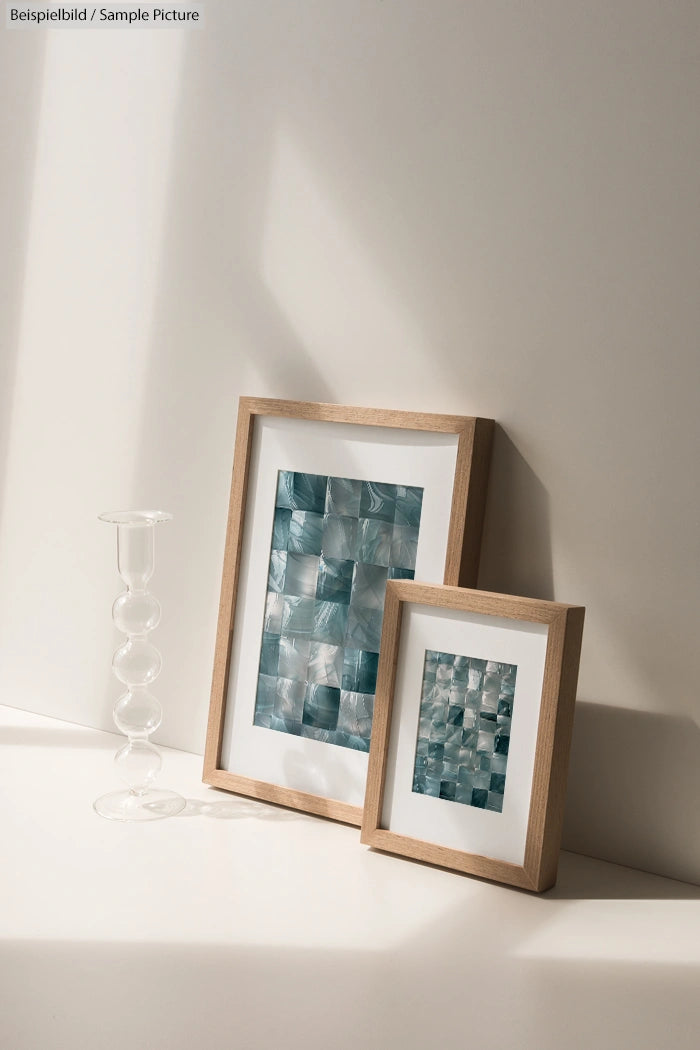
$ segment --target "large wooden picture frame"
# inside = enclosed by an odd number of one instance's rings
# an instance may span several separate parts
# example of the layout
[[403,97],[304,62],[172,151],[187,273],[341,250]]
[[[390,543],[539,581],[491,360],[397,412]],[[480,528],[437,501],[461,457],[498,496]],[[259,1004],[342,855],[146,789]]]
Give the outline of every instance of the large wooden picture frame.
[[374,719],[361,840],[376,848],[535,891],[543,891],[556,881],[584,611],[582,607],[461,589],[394,581],[387,586]]
[[214,786],[358,825],[362,818],[382,612],[387,579],[423,578],[455,584],[475,584],[493,429],[493,420],[242,397],[240,401],[203,779]]

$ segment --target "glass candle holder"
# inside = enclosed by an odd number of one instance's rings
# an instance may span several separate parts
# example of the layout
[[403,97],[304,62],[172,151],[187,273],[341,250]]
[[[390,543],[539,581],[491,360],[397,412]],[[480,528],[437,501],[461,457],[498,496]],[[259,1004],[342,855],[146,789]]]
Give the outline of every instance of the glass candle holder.
[[185,808],[186,800],[175,792],[153,786],[162,764],[161,754],[148,739],[162,722],[162,707],[149,689],[161,669],[161,654],[147,637],[160,621],[160,604],[147,588],[154,571],[154,540],[155,526],[172,519],[172,514],[160,511],[125,511],[100,514],[99,519],[117,526],[117,567],[126,588],[116,599],[112,608],[113,622],[127,637],[113,655],[112,668],[115,675],[127,688],[115,702],[113,713],[115,725],[127,738],[127,743],[117,751],[114,760],[120,779],[126,784],[126,789],[103,795],[92,804],[98,814],[108,819],[124,821],[143,821],[160,819],[177,814]]

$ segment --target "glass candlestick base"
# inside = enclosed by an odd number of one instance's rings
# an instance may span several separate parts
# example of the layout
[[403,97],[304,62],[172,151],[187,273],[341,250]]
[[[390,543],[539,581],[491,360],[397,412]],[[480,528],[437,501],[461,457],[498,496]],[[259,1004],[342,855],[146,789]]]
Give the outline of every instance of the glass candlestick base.
[[93,807],[99,815],[108,819],[120,821],[150,821],[176,815],[185,808],[186,800],[175,792],[163,789],[149,789],[140,796],[128,790],[117,791],[103,795],[94,802]]
[[177,814],[185,808],[186,800],[173,791],[154,788],[153,783],[161,767],[161,755],[148,739],[162,722],[162,707],[149,688],[161,670],[161,655],[147,637],[160,621],[160,603],[146,588],[154,570],[154,526],[172,518],[169,513],[160,511],[126,511],[101,514],[100,520],[117,525],[117,553],[118,571],[127,589],[117,597],[112,608],[113,622],[126,636],[125,642],[115,651],[112,661],[113,673],[127,688],[114,705],[113,715],[116,726],[127,738],[127,742],[117,753],[114,760],[120,777],[128,789],[105,794],[92,805],[98,814],[108,819],[133,822],[162,819]]

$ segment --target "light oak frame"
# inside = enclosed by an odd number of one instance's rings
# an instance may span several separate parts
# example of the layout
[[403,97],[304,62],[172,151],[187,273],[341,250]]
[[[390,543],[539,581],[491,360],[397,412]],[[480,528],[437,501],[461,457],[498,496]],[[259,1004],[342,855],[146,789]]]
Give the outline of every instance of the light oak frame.
[[253,433],[258,418],[268,416],[327,422],[457,434],[458,441],[444,577],[445,583],[467,585],[476,583],[494,424],[490,419],[351,407],[328,404],[241,397],[239,407],[210,704],[204,763],[203,781],[213,786],[359,826],[362,820],[362,807],[236,774],[221,768],[221,751],[228,690],[229,670],[240,568]]
[[[390,581],[387,586],[366,794],[360,841],[372,847],[540,893],[556,882],[584,615],[584,608],[545,601],[406,581]],[[403,608],[406,603],[548,625],[547,642],[524,860],[521,866],[399,834],[381,825]]]

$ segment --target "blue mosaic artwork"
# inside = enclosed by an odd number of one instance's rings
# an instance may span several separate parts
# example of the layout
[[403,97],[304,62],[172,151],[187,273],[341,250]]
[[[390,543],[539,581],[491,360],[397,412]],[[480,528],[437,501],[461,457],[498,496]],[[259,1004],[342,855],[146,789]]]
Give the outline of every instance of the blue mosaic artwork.
[[517,666],[442,652],[426,650],[413,782],[413,792],[502,813]]
[[369,750],[385,592],[388,579],[413,579],[424,489],[420,488],[280,470],[272,531],[269,574],[254,717],[254,725],[365,751]]

